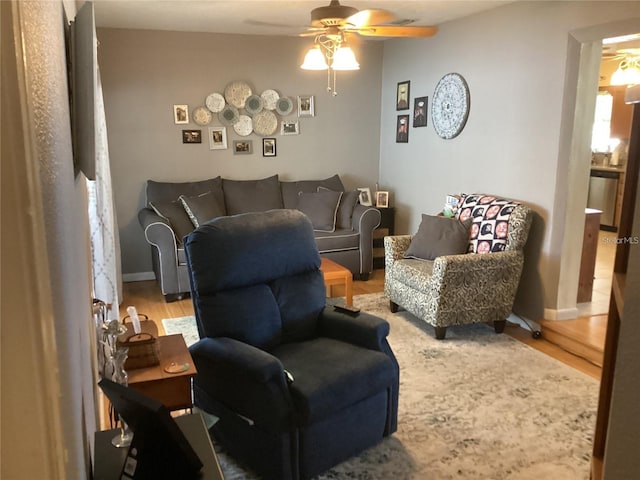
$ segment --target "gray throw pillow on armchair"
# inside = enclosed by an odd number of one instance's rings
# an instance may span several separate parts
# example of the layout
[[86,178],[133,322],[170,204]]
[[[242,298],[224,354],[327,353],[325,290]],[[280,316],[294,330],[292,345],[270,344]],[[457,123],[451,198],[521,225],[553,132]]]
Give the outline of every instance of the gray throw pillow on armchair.
[[314,230],[318,231],[329,232],[335,231],[337,211],[343,193],[327,190],[320,192],[308,193],[300,192],[299,196],[297,209],[306,215],[311,220]]
[[421,223],[417,232],[412,239],[409,247],[405,254],[405,258],[412,258],[426,260],[432,260],[440,256],[466,253],[468,248],[471,219],[468,219],[462,222],[454,218],[450,218],[441,216],[432,216],[423,214]]

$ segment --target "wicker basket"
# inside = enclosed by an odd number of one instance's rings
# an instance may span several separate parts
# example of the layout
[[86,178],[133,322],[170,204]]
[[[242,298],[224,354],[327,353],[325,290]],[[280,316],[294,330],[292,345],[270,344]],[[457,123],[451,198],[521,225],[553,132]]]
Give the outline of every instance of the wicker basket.
[[117,343],[118,347],[124,347],[128,348],[128,356],[124,366],[126,370],[142,368],[154,366],[160,364],[159,355],[158,330],[156,324],[144,314],[139,314],[141,329],[141,333],[137,334],[134,331],[132,322],[127,323],[128,315],[124,318],[123,323],[127,330],[126,332],[118,336]]

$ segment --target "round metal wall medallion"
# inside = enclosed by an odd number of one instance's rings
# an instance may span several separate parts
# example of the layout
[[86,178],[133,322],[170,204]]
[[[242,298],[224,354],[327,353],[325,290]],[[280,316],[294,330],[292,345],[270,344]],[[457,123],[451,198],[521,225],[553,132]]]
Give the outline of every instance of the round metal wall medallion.
[[432,121],[436,132],[441,138],[448,139],[456,137],[463,130],[468,118],[470,107],[470,94],[468,86],[464,78],[460,75],[456,73],[449,73],[441,78],[436,87],[433,97],[431,112]]

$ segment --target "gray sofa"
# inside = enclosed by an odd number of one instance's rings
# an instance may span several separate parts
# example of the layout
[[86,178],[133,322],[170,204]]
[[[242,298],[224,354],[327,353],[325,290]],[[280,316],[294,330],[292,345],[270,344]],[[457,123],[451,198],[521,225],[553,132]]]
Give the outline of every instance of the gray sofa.
[[367,279],[373,268],[373,232],[380,222],[380,213],[377,209],[358,204],[358,190],[346,191],[338,174],[324,180],[282,181],[276,176],[255,180],[235,180],[218,177],[201,181],[180,183],[148,181],[146,187],[146,206],[139,211],[138,218],[151,249],[153,269],[166,300],[170,301],[182,298],[190,292],[186,261],[182,239],[197,226],[215,217],[279,209],[297,209],[308,215],[314,226],[314,235],[321,256],[329,258],[349,269],[357,279]]

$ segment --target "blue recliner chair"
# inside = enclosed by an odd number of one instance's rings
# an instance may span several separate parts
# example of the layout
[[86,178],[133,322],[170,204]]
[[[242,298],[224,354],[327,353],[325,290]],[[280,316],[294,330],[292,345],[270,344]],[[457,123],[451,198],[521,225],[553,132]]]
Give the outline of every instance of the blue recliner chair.
[[186,237],[185,246],[196,318],[201,340],[190,348],[198,373],[194,382],[195,405],[219,417],[212,430],[216,438],[235,458],[267,479],[308,479],[375,444],[396,430],[399,380],[399,367],[387,341],[389,323],[365,312],[354,316],[338,312],[326,304],[325,288],[311,222],[297,210],[273,210],[218,218],[201,226]]

